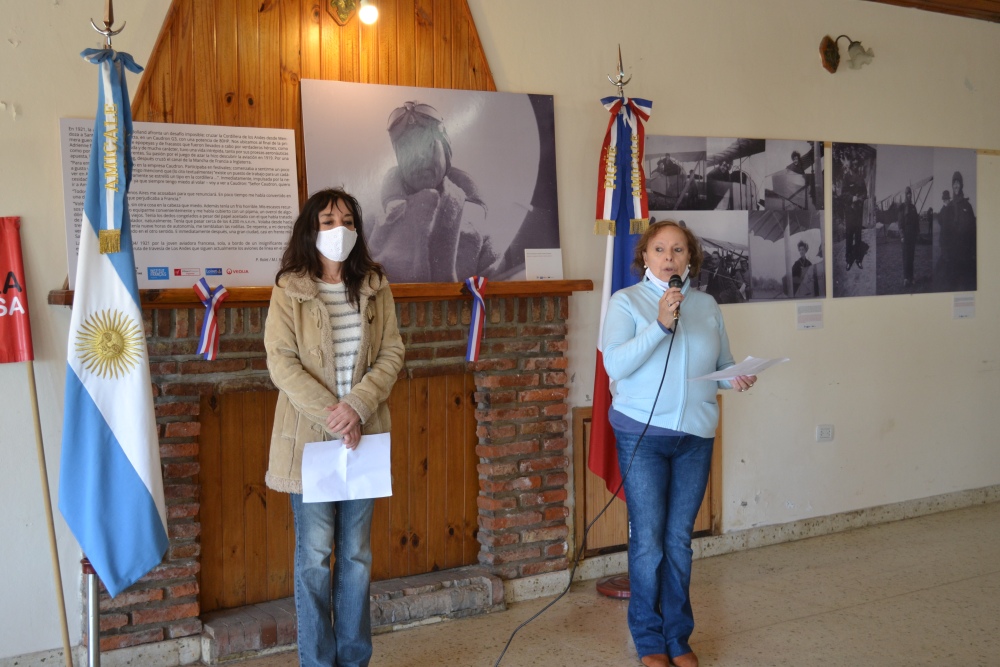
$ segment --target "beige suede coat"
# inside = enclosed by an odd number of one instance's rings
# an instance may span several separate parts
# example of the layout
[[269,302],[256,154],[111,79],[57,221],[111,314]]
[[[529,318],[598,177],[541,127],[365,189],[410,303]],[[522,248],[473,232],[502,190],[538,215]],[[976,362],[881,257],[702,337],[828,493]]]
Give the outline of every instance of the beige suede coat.
[[269,373],[279,392],[270,447],[269,462],[265,480],[268,487],[282,492],[302,493],[301,471],[303,447],[306,443],[339,438],[341,434],[329,432],[326,427],[327,408],[343,400],[361,416],[363,434],[385,433],[390,431],[390,417],[386,401],[403,365],[404,349],[397,322],[394,304],[388,281],[371,275],[362,287],[360,295],[361,321],[360,340],[350,394],[337,397],[331,387],[336,387],[332,330],[329,315],[310,276],[303,274],[285,275],[273,290],[266,322],[264,339]]

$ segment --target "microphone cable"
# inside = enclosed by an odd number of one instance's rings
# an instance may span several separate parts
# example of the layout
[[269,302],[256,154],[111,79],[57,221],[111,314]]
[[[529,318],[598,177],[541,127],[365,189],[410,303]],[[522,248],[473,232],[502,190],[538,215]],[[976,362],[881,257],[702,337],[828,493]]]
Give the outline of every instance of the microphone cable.
[[651,408],[649,417],[636,443],[621,481],[609,500],[595,518],[586,526],[584,536],[573,563],[567,585],[558,596],[529,618],[516,627],[510,636],[493,666],[498,667],[501,661],[517,633],[541,615],[567,594],[573,583],[575,573],[585,553],[587,538],[591,529],[607,510],[622,489],[642,440],[651,423],[657,401],[662,389],[668,365],[673,343],[679,330],[679,319],[675,319],[673,332],[668,348],[663,371],[657,392]]

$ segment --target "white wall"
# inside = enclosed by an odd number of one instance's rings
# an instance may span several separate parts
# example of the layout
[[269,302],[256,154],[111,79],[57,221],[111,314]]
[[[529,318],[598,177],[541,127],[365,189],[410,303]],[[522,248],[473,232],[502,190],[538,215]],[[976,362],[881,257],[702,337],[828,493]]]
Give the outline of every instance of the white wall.
[[[631,82],[628,93],[655,101],[649,133],[815,139],[1000,149],[1000,71],[1000,25],[850,0],[468,0],[499,91],[555,94],[562,245],[567,278],[593,278],[596,291],[571,298],[571,405],[590,405],[604,238],[592,235],[598,151],[608,118],[598,99],[615,92],[605,76],[614,72],[619,42]],[[790,356],[794,361],[770,371],[750,394],[728,394],[725,406],[724,529],[729,531],[1000,483],[1000,456],[994,432],[1000,431],[1000,379],[998,266],[989,259],[1000,254],[1000,157],[979,156],[979,282],[975,320],[952,321],[950,294],[824,300],[825,329],[797,332],[791,302],[723,306],[735,355]],[[97,71],[78,57],[80,49],[100,45],[88,19],[100,19],[104,4],[95,0],[0,0],[0,168],[0,215],[20,215],[37,360],[36,369],[51,484],[57,486],[68,309],[46,305],[47,292],[62,285],[66,272],[57,118],[94,115]],[[57,647],[60,643],[23,363],[0,366],[0,386],[8,387],[0,416],[0,463],[6,475],[0,490],[0,658]],[[129,24],[114,44],[145,64],[169,6],[169,0],[118,0],[115,15]],[[876,51],[873,65],[831,76],[819,66],[818,44],[826,34],[848,34]],[[56,512],[73,644],[79,643],[82,612],[77,546]],[[820,446],[813,441],[816,423],[834,423],[836,442]]]
[[[555,94],[562,250],[566,277],[594,279],[595,292],[572,297],[570,307],[571,404],[590,404],[605,238],[592,235],[598,153],[608,117],[598,99],[616,93],[606,76],[615,73],[619,43],[629,83],[626,93],[654,101],[647,134],[811,139],[1000,149],[1000,71],[1000,25],[853,0],[621,0],[611,3],[571,0],[468,0],[499,91]],[[793,361],[769,371],[749,394],[728,393],[724,402],[723,527],[726,532],[1000,483],[998,388],[1000,381],[998,266],[990,259],[1000,254],[1000,156],[978,158],[979,284],[975,320],[952,320],[950,293],[824,300],[825,326],[821,330],[797,331],[793,302],[722,306],[735,356],[789,356]],[[847,34],[874,49],[875,61],[861,70],[830,74],[820,67],[818,45],[827,34]],[[835,424],[835,442],[821,445],[814,441],[817,423]]]
[[[84,48],[103,46],[103,38],[91,29],[90,18],[102,26],[104,3],[96,0],[0,0],[0,171],[0,216],[19,215],[35,353],[35,370],[49,478],[55,505],[58,485],[66,345],[70,310],[46,305],[48,290],[61,288],[67,273],[58,121],[62,117],[91,117],[95,113],[98,69],[78,56]],[[0,637],[0,658],[61,647],[59,625],[25,364],[0,364],[0,383],[4,398],[0,412],[0,467],[5,473],[0,488]],[[169,0],[119,0],[115,3],[116,25],[127,22],[125,30],[113,40],[115,48],[131,53],[141,65],[146,63],[169,6]],[[81,552],[58,511],[54,508],[72,644],[79,644],[82,632]],[[139,77],[129,76],[130,91],[137,89]]]

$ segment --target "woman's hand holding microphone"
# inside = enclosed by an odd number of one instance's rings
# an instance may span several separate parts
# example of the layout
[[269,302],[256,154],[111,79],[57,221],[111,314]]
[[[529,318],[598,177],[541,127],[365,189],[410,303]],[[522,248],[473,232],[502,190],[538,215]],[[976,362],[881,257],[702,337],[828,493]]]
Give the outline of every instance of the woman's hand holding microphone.
[[680,314],[680,305],[684,298],[680,288],[670,288],[664,292],[659,302],[658,315],[658,321],[664,326],[672,330],[674,329],[674,325]]

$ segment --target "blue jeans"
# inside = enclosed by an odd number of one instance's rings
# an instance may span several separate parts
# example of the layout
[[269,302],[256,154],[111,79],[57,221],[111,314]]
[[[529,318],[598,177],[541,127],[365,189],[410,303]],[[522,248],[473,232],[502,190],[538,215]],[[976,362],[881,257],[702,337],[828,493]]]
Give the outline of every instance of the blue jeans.
[[[624,483],[629,521],[629,550],[628,554],[630,589],[628,624],[639,656],[664,653],[673,658],[691,651],[688,641],[695,626],[689,593],[692,562],[691,533],[706,489],[714,439],[694,436],[647,436],[643,437]],[[639,436],[615,430],[620,469],[625,473]]]
[[[370,538],[374,499],[317,503],[302,503],[302,494],[290,494],[294,517],[296,538],[294,586],[298,631],[298,647],[300,667],[367,667],[372,655],[370,608],[370,577],[372,558]],[[330,566],[331,553],[336,557],[331,578]]]

